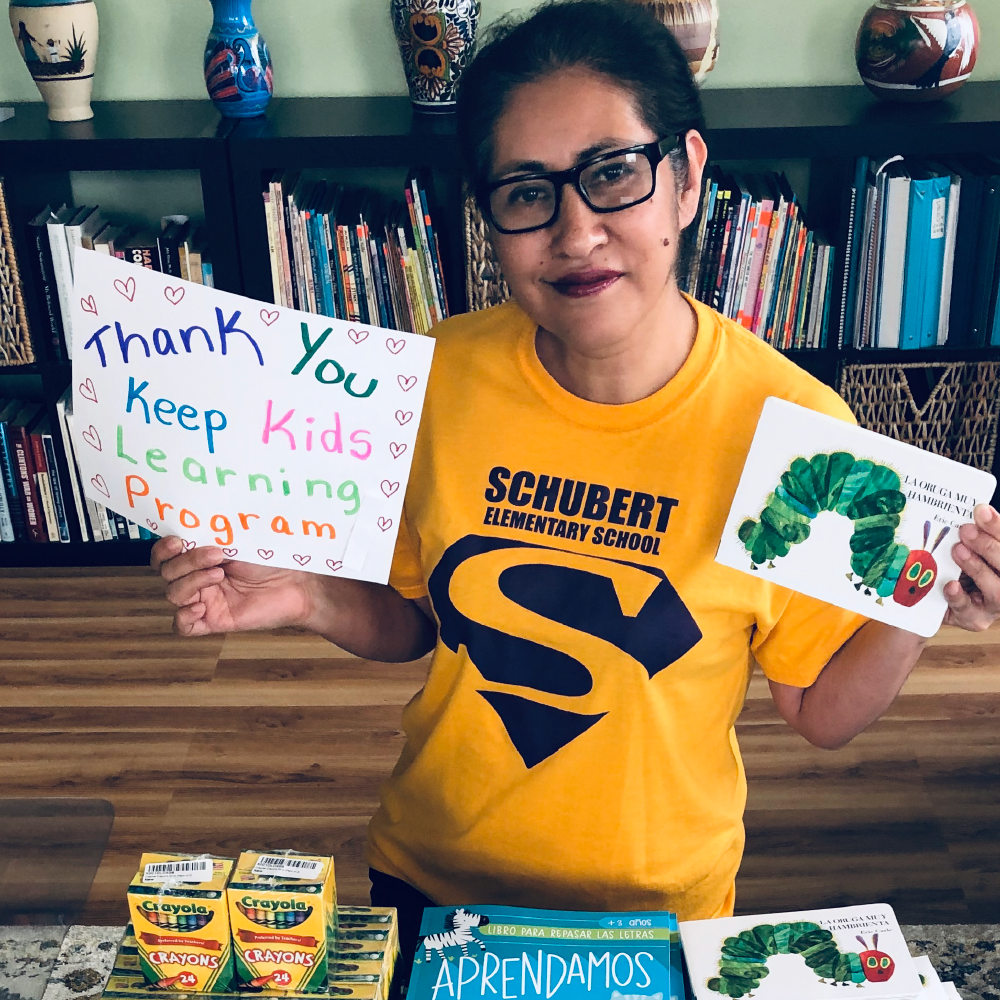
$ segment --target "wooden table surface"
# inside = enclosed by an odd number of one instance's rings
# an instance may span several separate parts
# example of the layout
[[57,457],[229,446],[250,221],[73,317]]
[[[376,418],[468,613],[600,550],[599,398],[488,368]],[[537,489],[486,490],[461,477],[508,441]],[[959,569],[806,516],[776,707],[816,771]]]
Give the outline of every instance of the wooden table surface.
[[[400,710],[422,683],[427,663],[376,664],[348,656],[317,637],[287,631],[180,640],[171,633],[171,614],[158,579],[144,569],[0,570],[0,796],[65,795],[107,798],[116,810],[112,834],[81,921],[105,925],[125,921],[124,889],[143,850],[160,849],[233,854],[244,846],[287,847],[336,855],[341,902],[366,902],[368,885],[363,856],[366,823],[377,804],[378,788],[400,752]],[[810,747],[776,716],[763,677],[754,677],[738,728],[749,781],[747,853],[738,883],[738,910],[760,912],[881,900],[892,902],[902,923],[988,923],[1000,915],[1000,627],[978,635],[945,629],[932,643],[887,716],[843,750],[830,753]]]

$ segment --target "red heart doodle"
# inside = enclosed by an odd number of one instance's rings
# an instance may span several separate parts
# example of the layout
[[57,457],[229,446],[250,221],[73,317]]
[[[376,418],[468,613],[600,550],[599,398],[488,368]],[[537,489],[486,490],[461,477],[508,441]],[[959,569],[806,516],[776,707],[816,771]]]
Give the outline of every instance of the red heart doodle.
[[274,554],[273,550],[268,550],[261,548],[256,551],[259,557],[265,560],[270,560]]
[[399,339],[388,338],[385,343],[389,351],[395,355],[399,354],[406,344],[405,340]]
[[404,392],[409,391],[417,382],[417,376],[409,376],[397,375],[397,381]]
[[95,403],[99,402],[98,401],[94,384],[91,378],[88,377],[85,381],[80,384],[78,388],[81,396]]
[[135,279],[131,275],[125,282],[120,279],[114,279],[114,286],[117,291],[131,302],[134,300],[135,288]]
[[222,549],[226,556],[230,558],[234,558],[238,553],[238,548],[227,547]]
[[395,413],[395,418],[400,425],[402,426],[406,424],[412,419],[413,415],[412,411],[407,411],[397,410]]
[[194,541],[188,540],[182,540],[183,544],[183,551],[185,552],[189,551],[194,548],[198,544]]
[[396,482],[391,482],[387,480],[383,480],[380,485],[381,490],[386,497],[391,497],[394,493],[398,491],[400,483]]
[[103,476],[98,474],[93,477],[90,481],[93,486],[97,490],[110,500],[110,493]]
[[88,296],[80,299],[81,308],[83,311],[91,314],[97,316],[97,307],[93,295]]
[[300,566],[304,566],[308,564],[311,560],[311,556],[307,555],[293,554],[293,558]]
[[326,564],[331,570],[335,572],[339,571],[342,567],[342,561],[340,560],[327,559]]
[[392,518],[379,517],[378,521],[378,525],[380,529],[384,532],[388,530],[392,527],[393,523]]
[[259,314],[262,321],[266,326],[270,327],[279,318],[279,314],[278,310],[269,311],[265,309],[261,309]]
[[391,442],[389,446],[394,459],[398,459],[407,449],[407,443],[401,443]]
[[356,344],[360,343],[369,337],[369,331],[366,330],[358,331],[352,328],[348,332],[349,338]]
[[164,289],[164,295],[171,304],[176,305],[184,298],[185,293],[185,289],[180,286],[177,287],[167,286]]
[[98,451],[102,451],[102,443],[97,430],[94,425],[90,425],[87,429],[82,432],[81,437],[92,447]]
[[146,524],[152,531],[156,532],[158,529],[158,523],[153,521],[149,519],[146,519]]

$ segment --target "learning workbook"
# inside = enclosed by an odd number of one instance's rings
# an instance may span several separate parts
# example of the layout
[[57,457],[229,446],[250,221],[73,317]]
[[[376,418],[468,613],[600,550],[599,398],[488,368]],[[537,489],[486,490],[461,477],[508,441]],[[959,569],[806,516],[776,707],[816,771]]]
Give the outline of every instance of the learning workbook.
[[961,576],[952,554],[961,525],[972,521],[975,505],[990,501],[997,483],[993,475],[772,396],[765,403],[716,555],[719,563],[926,637],[937,633],[947,609],[943,586]]
[[680,933],[695,1000],[751,997],[755,1000],[821,1000],[845,996],[883,1000],[911,1000],[922,995],[922,983],[891,907],[885,903],[869,905],[681,922]]
[[505,1000],[686,1000],[676,916],[668,912],[610,913],[542,910],[499,906],[466,906],[425,908],[407,1000],[471,1000],[487,996]]

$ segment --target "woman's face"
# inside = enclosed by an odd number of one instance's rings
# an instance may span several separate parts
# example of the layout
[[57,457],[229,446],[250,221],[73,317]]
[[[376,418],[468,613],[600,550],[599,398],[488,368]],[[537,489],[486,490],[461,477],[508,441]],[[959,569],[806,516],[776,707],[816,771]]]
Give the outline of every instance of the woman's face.
[[[564,186],[559,216],[550,227],[526,234],[506,235],[493,231],[492,237],[504,275],[515,298],[534,321],[566,343],[595,356],[611,351],[646,321],[656,321],[661,309],[676,292],[673,275],[680,231],[692,221],[697,210],[706,150],[700,135],[690,132],[686,140],[690,165],[688,182],[680,191],[668,159],[658,165],[654,197],[638,205],[606,215],[593,212],[570,185]],[[528,172],[563,170],[601,153],[658,140],[641,119],[631,94],[605,76],[584,69],[559,70],[513,91],[494,132],[494,157],[490,181]]]

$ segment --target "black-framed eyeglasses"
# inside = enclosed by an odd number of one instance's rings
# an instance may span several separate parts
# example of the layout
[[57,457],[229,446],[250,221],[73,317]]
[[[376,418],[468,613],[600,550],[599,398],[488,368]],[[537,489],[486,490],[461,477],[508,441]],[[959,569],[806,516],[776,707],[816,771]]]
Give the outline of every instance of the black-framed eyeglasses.
[[569,183],[593,212],[605,214],[624,210],[648,200],[655,192],[657,167],[661,161],[678,148],[684,133],[678,133],[656,141],[600,154],[566,170],[525,174],[503,179],[483,186],[477,195],[480,206],[495,229],[507,235],[532,232],[552,225],[558,217],[564,188]]

